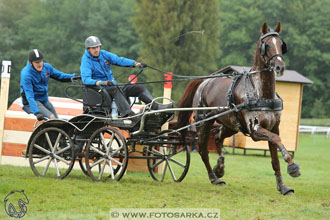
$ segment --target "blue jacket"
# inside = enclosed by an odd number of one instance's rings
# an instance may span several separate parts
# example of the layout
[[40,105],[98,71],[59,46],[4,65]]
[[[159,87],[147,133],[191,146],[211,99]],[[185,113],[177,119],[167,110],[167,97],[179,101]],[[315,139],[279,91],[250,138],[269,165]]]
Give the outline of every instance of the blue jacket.
[[97,81],[104,81],[109,80],[116,84],[113,74],[110,68],[110,64],[115,64],[121,66],[134,66],[135,60],[128,59],[123,57],[118,57],[117,55],[101,49],[99,57],[95,58],[96,57],[91,56],[86,48],[83,56],[82,56],[80,69],[81,73],[82,82],[86,85],[95,85]]
[[35,101],[44,102],[48,100],[48,84],[49,78],[53,78],[62,81],[69,81],[76,74],[68,74],[61,72],[57,70],[48,63],[44,63],[43,68],[41,72],[37,71],[34,67],[30,65],[29,60],[26,66],[22,69],[21,74],[21,78],[20,82],[21,88],[20,92],[22,96],[22,101],[24,105],[30,105],[31,112],[34,114],[40,112],[37,106]]

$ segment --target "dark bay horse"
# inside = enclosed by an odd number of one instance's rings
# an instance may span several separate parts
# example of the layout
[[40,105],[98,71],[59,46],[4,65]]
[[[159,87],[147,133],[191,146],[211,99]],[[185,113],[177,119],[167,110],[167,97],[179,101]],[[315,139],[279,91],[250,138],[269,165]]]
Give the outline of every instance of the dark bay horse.
[[[284,60],[282,55],[288,50],[285,43],[279,34],[281,30],[281,25],[279,22],[274,30],[269,29],[265,21],[261,29],[261,35],[258,41],[256,50],[254,54],[254,60],[252,68],[249,72],[239,73],[235,75],[227,77],[216,77],[208,79],[197,79],[189,82],[179,103],[179,108],[192,107],[207,107],[226,106],[236,110],[220,116],[215,119],[203,122],[197,127],[199,142],[199,152],[208,172],[209,178],[212,184],[224,185],[226,182],[220,179],[224,174],[224,158],[222,152],[224,138],[229,137],[240,131],[249,136],[255,141],[259,141],[263,140],[268,141],[269,148],[271,156],[271,163],[275,174],[278,191],[284,195],[293,194],[294,190],[284,185],[281,174],[277,150],[281,152],[283,158],[288,164],[287,172],[293,177],[300,177],[299,165],[293,162],[292,158],[281,141],[279,134],[279,128],[282,106],[282,101],[275,91],[275,74],[278,76],[282,75],[285,68]],[[208,142],[211,128],[214,128],[215,120],[219,125],[216,129],[217,133],[215,137],[217,149],[219,156],[217,163],[212,170],[208,155]],[[188,125],[192,111],[180,111],[178,115],[177,128]],[[204,111],[193,111],[195,120],[199,121],[223,111],[219,109],[218,112]],[[181,132],[185,135],[186,129]]]

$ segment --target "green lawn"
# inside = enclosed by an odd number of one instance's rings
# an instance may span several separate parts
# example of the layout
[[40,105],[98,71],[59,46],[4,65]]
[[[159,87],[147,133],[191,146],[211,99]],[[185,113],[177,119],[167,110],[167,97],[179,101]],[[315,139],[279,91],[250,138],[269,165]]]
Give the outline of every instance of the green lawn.
[[300,122],[301,125],[319,126],[325,126],[329,127],[330,125],[330,118],[319,118],[321,119],[313,118],[304,118],[306,119],[301,119]]
[[[109,211],[112,207],[121,208],[216,208],[221,210],[221,219],[330,219],[330,139],[326,139],[325,135],[312,135],[305,134],[300,136],[298,151],[295,155],[295,160],[301,167],[302,175],[298,178],[292,178],[286,172],[286,165],[281,158],[281,167],[284,183],[295,190],[295,194],[291,196],[282,196],[277,191],[274,177],[269,156],[264,157],[262,151],[247,151],[248,156],[243,156],[241,150],[235,150],[239,155],[226,155],[226,173],[223,179],[228,183],[225,187],[214,186],[209,183],[205,168],[198,154],[192,153],[191,167],[185,179],[180,183],[174,183],[170,181],[160,183],[153,180],[148,173],[132,172],[127,173],[119,182],[93,182],[80,171],[75,169],[65,180],[57,180],[50,178],[36,178],[29,167],[24,168],[8,166],[0,166],[0,219],[13,219],[5,214],[3,200],[11,190],[24,190],[30,202],[27,206],[29,212],[21,219],[109,219]],[[217,158],[215,154],[210,155],[213,165]]]

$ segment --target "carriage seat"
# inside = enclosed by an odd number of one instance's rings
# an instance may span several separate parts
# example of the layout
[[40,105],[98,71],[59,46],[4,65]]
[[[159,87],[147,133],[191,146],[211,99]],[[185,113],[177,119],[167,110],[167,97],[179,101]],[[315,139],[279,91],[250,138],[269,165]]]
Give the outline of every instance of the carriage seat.
[[100,87],[94,86],[83,85],[82,89],[83,103],[83,112],[84,114],[88,114],[104,116],[109,116],[111,112],[112,97],[111,99],[111,97],[106,90],[106,89]]

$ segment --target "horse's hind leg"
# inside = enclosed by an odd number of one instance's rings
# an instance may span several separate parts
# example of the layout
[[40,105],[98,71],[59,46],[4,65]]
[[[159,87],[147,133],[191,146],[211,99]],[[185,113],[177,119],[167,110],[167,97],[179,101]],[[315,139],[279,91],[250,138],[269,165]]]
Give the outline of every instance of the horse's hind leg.
[[216,133],[214,137],[215,137],[215,141],[217,149],[217,154],[218,152],[219,157],[216,164],[213,169],[213,173],[219,178],[223,177],[225,172],[224,170],[225,166],[224,157],[222,152],[224,139],[231,136],[237,132],[227,128],[222,125],[221,125],[217,128],[215,128],[213,132]]
[[199,138],[199,154],[200,154],[208,173],[209,177],[210,180],[212,184],[216,184],[223,185],[225,184],[225,182],[217,178],[215,174],[213,173],[209,160],[208,152],[209,154],[208,147],[208,142],[211,128],[214,122],[214,120],[212,120],[207,122],[206,122],[201,126],[198,128]]

